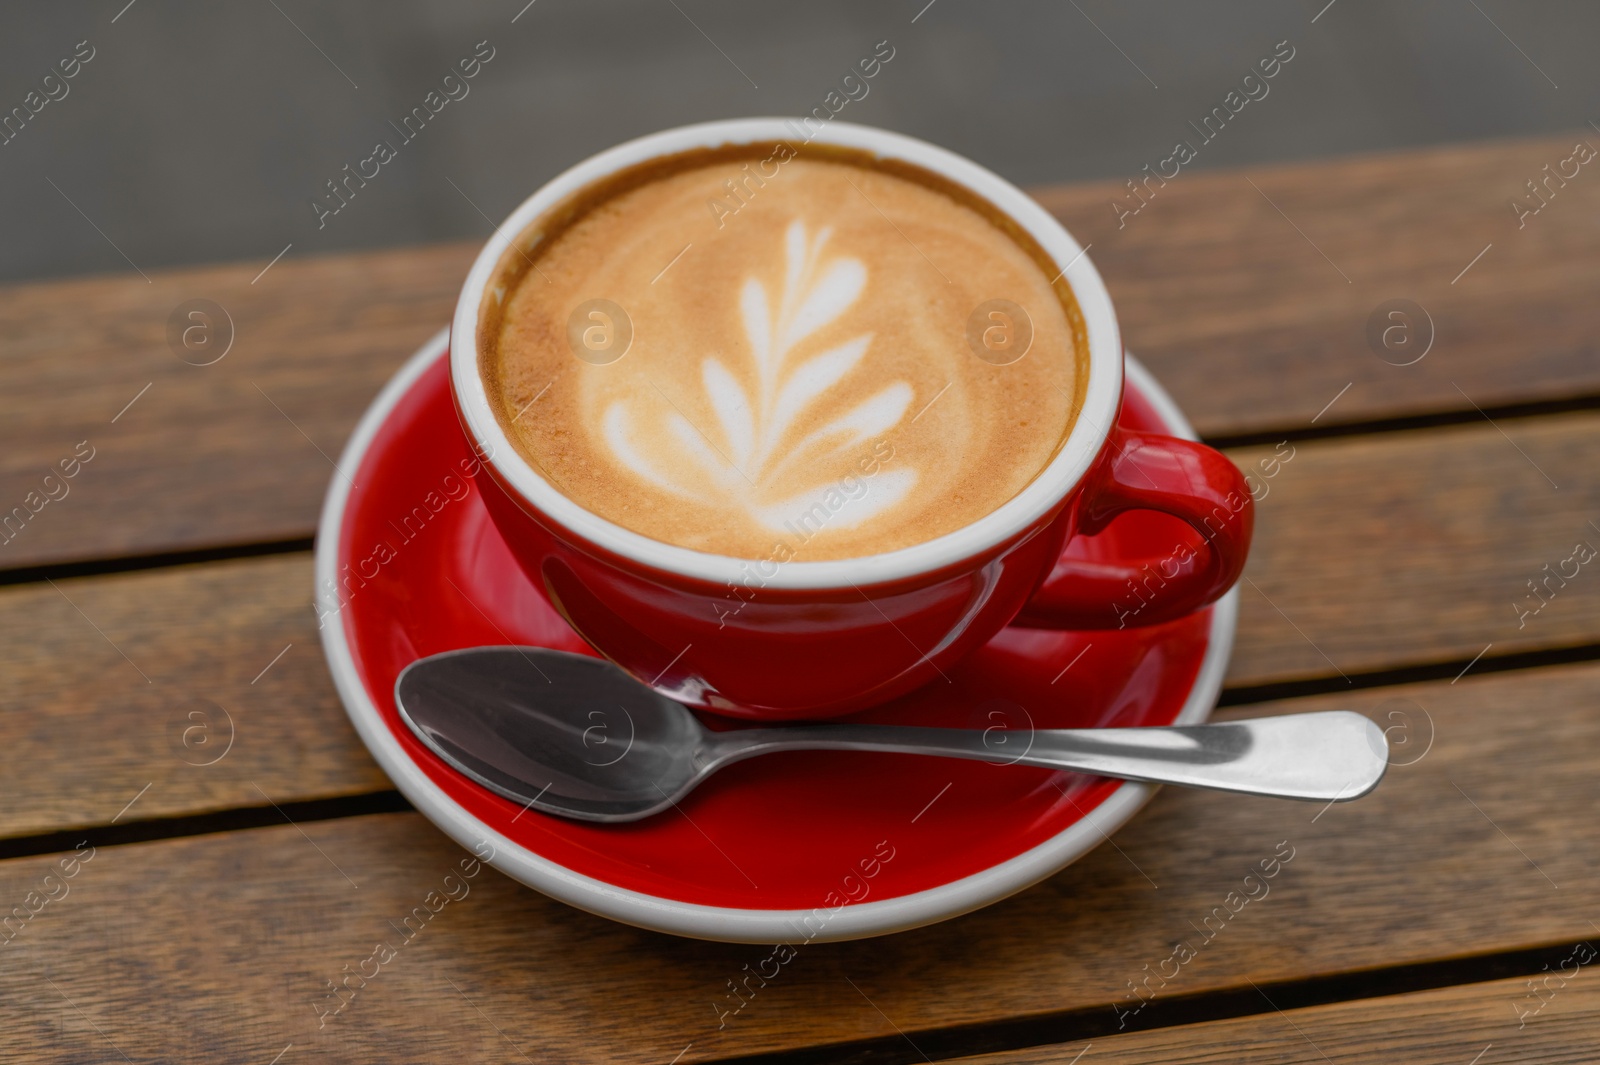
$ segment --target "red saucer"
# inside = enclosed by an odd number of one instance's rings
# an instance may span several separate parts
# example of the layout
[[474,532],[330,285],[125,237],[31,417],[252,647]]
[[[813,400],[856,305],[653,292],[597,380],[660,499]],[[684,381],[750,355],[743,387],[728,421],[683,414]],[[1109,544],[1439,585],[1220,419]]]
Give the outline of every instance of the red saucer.
[[[626,826],[571,822],[519,807],[457,774],[414,738],[397,716],[392,687],[401,669],[417,658],[460,647],[515,643],[592,654],[515,564],[460,463],[472,456],[452,405],[442,332],[385,389],[350,442],[332,485],[317,542],[318,597],[326,652],[351,718],[381,764],[416,806],[467,847],[488,844],[501,871],[577,906],[646,927],[708,938],[771,942],[806,937],[801,918],[819,939],[853,938],[927,923],[992,902],[1046,876],[1090,849],[1148,799],[1150,787],[1039,769],[912,756],[839,752],[785,753],[731,766],[684,799],[679,810]],[[1235,593],[1195,616],[1153,628],[1085,633],[1006,629],[938,682],[852,720],[990,728],[1156,725],[1205,719],[1219,689],[1233,631]],[[1132,428],[1193,435],[1169,399],[1131,357],[1121,423]],[[1156,554],[1179,534],[1173,518],[1127,515],[1094,540],[1080,539],[1069,551]]]

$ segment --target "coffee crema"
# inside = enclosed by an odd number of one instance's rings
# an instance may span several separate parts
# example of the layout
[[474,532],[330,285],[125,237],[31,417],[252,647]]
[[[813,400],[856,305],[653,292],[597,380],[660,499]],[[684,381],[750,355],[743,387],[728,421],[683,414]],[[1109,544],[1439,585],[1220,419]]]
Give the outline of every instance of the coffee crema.
[[1058,453],[1082,405],[1088,354],[1081,313],[1064,278],[1033,238],[984,199],[927,170],[856,151],[775,143],[695,151],[652,161],[589,187],[526,228],[502,259],[480,311],[480,369],[501,425],[523,457],[564,495],[594,514],[653,539],[704,552],[757,560],[824,560],[872,555],[927,541],[979,520],[1022,491]]

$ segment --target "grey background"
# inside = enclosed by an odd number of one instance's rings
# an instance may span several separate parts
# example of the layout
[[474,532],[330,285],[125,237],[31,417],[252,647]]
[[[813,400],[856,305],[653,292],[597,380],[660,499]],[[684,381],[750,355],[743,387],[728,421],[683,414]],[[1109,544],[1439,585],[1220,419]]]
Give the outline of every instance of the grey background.
[[[1600,5],[1580,0],[1242,0],[1226,3],[1174,0],[974,3],[958,0],[771,4],[702,0],[500,0],[314,3],[310,0],[97,0],[81,4],[10,3],[0,10],[0,109],[9,111],[85,38],[97,50],[62,100],[47,104],[0,153],[0,279],[14,280],[223,260],[268,260],[292,242],[291,256],[483,236],[537,185],[588,154],[633,136],[701,119],[808,111],[885,38],[896,55],[840,118],[897,129],[956,149],[1021,184],[1129,175],[1158,158],[1282,39],[1291,41],[1297,56],[1197,162],[1207,168],[1581,127],[1600,116]],[[411,143],[400,146],[390,128],[483,39],[496,50],[464,99],[447,105]],[[354,166],[385,138],[401,153],[320,231],[310,201],[346,162]]]

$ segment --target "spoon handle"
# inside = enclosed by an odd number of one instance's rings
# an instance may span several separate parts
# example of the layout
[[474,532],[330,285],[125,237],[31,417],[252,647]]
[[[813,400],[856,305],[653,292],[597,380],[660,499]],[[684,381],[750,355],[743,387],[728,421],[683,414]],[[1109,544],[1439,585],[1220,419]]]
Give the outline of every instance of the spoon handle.
[[735,760],[791,749],[871,750],[984,760],[997,765],[1022,764],[1124,779],[1312,801],[1337,802],[1358,798],[1375,788],[1387,768],[1388,744],[1384,732],[1372,720],[1350,711],[1325,711],[1186,726],[1055,730],[977,730],[858,724],[739,730],[715,734],[720,759]]

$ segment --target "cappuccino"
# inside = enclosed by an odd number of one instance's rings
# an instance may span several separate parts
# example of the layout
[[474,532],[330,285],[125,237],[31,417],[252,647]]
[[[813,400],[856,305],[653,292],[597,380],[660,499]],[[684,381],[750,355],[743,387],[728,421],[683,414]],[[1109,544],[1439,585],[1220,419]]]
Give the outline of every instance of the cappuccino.
[[1071,430],[1087,384],[1088,350],[1080,311],[1060,270],[1022,228],[978,196],[927,170],[850,150],[792,146],[781,142],[696,151],[651,161],[592,186],[527,227],[503,258],[479,313],[480,370],[505,432],[527,462],[564,495],[602,518],[654,539],[704,552],[750,559],[789,557],[811,561],[872,555],[927,541],[981,519],[1021,491],[1051,462]]

